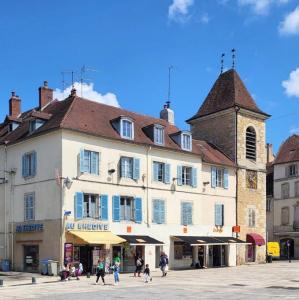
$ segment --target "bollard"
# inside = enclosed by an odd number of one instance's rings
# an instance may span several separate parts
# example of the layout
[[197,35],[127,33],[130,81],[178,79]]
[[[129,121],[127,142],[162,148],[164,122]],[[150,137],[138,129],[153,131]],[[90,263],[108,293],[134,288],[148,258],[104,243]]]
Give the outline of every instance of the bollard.
[[36,284],[36,277],[32,277],[32,284]]
[[87,278],[90,278],[90,272],[87,273]]
[[3,287],[3,281],[4,280],[0,279],[0,287]]

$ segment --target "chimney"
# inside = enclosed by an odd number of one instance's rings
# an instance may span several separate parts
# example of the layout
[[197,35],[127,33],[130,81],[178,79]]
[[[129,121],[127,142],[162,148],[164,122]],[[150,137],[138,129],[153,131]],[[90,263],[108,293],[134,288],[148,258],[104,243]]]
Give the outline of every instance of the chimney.
[[266,147],[267,155],[267,163],[272,162],[275,158],[274,154],[273,153],[273,145],[268,143],[267,143]]
[[48,86],[48,82],[46,81],[44,81],[44,85],[41,87],[39,87],[39,109],[41,110],[48,104],[53,100],[53,89],[49,88]]
[[174,125],[174,114],[173,110],[170,109],[170,101],[167,101],[160,113],[160,118],[167,121],[169,123],[173,125]]
[[11,98],[9,100],[9,116],[17,118],[21,113],[21,98],[20,100],[19,95],[18,97],[14,91],[12,92],[11,93]]

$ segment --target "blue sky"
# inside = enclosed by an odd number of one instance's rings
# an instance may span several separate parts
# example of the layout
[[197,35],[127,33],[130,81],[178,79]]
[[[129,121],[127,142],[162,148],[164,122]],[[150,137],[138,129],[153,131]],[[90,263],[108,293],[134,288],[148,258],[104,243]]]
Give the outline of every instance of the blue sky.
[[[276,150],[281,142],[291,134],[299,131],[299,0],[108,0],[104,1],[88,0],[56,1],[12,0],[0,2],[0,120],[8,113],[8,101],[11,91],[15,90],[22,99],[22,109],[26,110],[38,104],[37,90],[44,80],[49,80],[49,86],[55,89],[62,89],[62,71],[69,70],[79,71],[83,65],[96,69],[85,73],[86,82],[93,85],[85,85],[84,96],[93,95],[97,100],[119,105],[124,108],[141,113],[157,116],[167,97],[168,79],[168,66],[173,65],[171,85],[171,99],[177,125],[184,129],[188,128],[184,121],[196,112],[219,74],[221,53],[225,52],[225,68],[231,68],[231,48],[237,48],[236,69],[260,107],[273,116],[267,123],[267,141],[273,143]],[[70,74],[66,74],[67,85],[71,83]],[[62,94],[57,90],[57,97]],[[79,79],[79,72],[75,79]]]

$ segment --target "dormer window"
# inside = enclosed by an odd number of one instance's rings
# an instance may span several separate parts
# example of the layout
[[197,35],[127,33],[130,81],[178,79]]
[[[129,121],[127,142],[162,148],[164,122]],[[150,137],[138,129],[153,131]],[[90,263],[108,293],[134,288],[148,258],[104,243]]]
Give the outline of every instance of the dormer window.
[[122,138],[133,140],[134,138],[134,124],[132,120],[128,118],[121,118],[120,123],[120,133]]
[[40,119],[34,119],[36,120],[32,120],[30,121],[30,125],[29,129],[30,133],[31,133],[38,129],[39,128],[43,125],[44,125],[45,121]]
[[160,125],[155,125],[154,128],[154,143],[158,145],[164,145],[164,127]]
[[9,130],[10,132],[15,130],[19,125],[19,123],[15,122],[13,122],[9,124]]
[[183,150],[190,151],[192,150],[192,135],[190,133],[186,133],[186,132],[181,134],[181,147]]

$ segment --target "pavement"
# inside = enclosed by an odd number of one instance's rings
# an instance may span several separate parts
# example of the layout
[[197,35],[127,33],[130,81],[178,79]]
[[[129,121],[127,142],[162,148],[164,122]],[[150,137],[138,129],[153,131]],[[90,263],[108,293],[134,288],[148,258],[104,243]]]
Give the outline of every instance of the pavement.
[[85,299],[92,300],[101,298],[112,299],[128,299],[139,298],[147,300],[159,299],[163,298],[168,299],[238,299],[299,299],[299,261],[295,261],[290,263],[286,261],[279,261],[271,264],[253,265],[247,265],[235,267],[179,271],[170,271],[166,278],[161,278],[160,271],[152,272],[153,278],[153,282],[145,283],[142,278],[133,278],[132,274],[120,274],[120,283],[117,287],[113,285],[113,276],[108,274],[105,278],[107,285],[95,285],[95,276],[88,278],[84,276],[79,281],[75,280],[60,282],[57,277],[39,276],[36,277],[37,284],[31,284],[31,278],[32,274],[21,273],[8,276],[2,276],[0,279],[4,278],[4,286],[0,288],[0,300],[15,299],[25,299],[62,300]]

